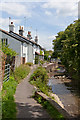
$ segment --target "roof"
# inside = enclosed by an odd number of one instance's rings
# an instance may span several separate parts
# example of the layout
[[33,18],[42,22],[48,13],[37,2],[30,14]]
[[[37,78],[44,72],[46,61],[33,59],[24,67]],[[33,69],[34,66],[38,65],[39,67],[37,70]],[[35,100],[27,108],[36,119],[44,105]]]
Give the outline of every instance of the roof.
[[40,55],[40,53],[36,52],[34,52],[38,55]]
[[[22,38],[17,37],[17,36],[10,33],[4,30],[0,29],[0,31],[1,31],[6,34],[9,35],[9,36],[14,38],[22,42],[26,42],[27,44],[27,41],[22,39]],[[28,43],[29,43],[29,42],[28,41]]]
[[22,42],[25,42],[29,44],[30,43],[34,44],[38,46],[43,50],[45,49],[43,48],[38,44],[34,41],[32,40],[27,39],[27,37],[23,36],[21,36],[21,35],[11,31],[10,32],[0,29],[0,31],[1,31],[6,34]]
[[37,55],[44,56],[43,54],[41,55],[40,53],[36,52],[35,52]]

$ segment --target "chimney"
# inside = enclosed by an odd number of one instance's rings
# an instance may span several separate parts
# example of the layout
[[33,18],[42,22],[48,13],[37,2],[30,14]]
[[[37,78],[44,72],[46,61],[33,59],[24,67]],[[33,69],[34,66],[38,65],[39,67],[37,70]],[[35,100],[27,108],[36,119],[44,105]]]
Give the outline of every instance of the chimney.
[[28,38],[30,41],[32,39],[31,35],[31,31],[28,31],[27,39]]
[[19,33],[22,37],[23,35],[23,31],[24,33],[23,29],[24,28],[20,26]]
[[38,45],[38,36],[35,36],[35,41]]
[[14,32],[14,25],[12,21],[9,26],[9,33],[10,31]]

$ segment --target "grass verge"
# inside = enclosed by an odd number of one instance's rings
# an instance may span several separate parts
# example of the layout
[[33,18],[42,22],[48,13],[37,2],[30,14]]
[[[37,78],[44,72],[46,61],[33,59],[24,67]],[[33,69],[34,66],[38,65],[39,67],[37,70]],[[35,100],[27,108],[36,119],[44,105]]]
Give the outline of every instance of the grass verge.
[[37,94],[36,94],[32,97],[36,100],[37,100],[38,103],[42,105],[45,110],[46,108],[46,110],[49,114],[51,117],[52,118],[56,120],[64,120],[64,118],[62,114],[60,113],[59,112],[54,106],[52,106],[50,102],[44,99],[43,98],[43,97]]
[[[49,93],[50,89],[48,85],[47,86],[48,78],[47,71],[44,69],[46,68],[38,67],[31,76],[30,79],[30,83],[34,85],[38,88],[39,88],[40,91],[49,96]],[[60,113],[59,112],[56,108],[51,105],[48,101],[43,99],[40,95],[37,95],[36,97],[35,93],[33,96],[38,102],[39,103],[45,108],[52,118],[56,118],[56,120],[63,120],[64,118],[62,114]]]
[[16,89],[16,88],[18,84],[21,80],[22,79],[26,77],[29,73],[30,71],[30,67],[26,65],[20,65],[19,67],[15,69],[15,71],[10,77],[9,81],[3,82],[2,97],[2,120],[7,119],[5,118],[11,119],[15,118],[16,120],[16,111],[17,113],[16,109],[16,105],[15,101],[14,96]]
[[47,71],[44,69],[46,68],[38,67],[31,76],[30,79],[30,83],[34,85],[38,88],[39,88],[39,90],[47,95],[48,95],[48,93],[50,89],[48,85],[47,86],[48,78]]

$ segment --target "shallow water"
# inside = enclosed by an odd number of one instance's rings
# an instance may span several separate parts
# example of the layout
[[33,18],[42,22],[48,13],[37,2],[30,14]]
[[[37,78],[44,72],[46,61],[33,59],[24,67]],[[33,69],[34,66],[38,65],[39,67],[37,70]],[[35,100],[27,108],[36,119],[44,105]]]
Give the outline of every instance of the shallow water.
[[48,85],[52,87],[53,94],[54,92],[59,98],[64,106],[64,107],[69,114],[73,116],[77,116],[79,114],[80,110],[78,109],[80,109],[79,102],[80,98],[79,100],[78,97],[72,94],[70,90],[69,91],[70,87],[66,87],[64,83],[59,79],[56,79],[52,76],[49,80],[49,81]]

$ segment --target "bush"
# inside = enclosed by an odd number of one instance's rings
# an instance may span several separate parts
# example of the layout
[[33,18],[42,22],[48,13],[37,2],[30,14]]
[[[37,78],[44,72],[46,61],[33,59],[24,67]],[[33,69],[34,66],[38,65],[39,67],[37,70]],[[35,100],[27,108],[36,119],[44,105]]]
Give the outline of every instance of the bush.
[[19,83],[21,79],[25,78],[29,73],[30,71],[30,67],[26,65],[22,65],[24,64],[21,65],[17,68],[15,69],[14,74],[15,80]]
[[33,63],[29,62],[25,64],[31,66],[33,65]]
[[14,96],[13,95],[15,94],[17,83],[14,78],[15,77],[11,76],[10,77],[9,81],[5,82],[3,82],[3,86],[2,95],[2,117],[5,118],[15,118],[16,116],[16,103],[14,101]]
[[30,67],[26,65],[20,65],[19,67],[15,69],[15,71],[12,76],[11,75],[9,81],[3,82],[2,97],[2,115],[3,119],[9,118],[7,119],[11,118],[9,119],[16,118],[16,111],[17,113],[16,108],[16,104],[14,99],[14,95],[16,90],[16,88],[21,79],[25,78],[28,74],[30,70]]
[[38,64],[39,62],[39,56],[36,56],[35,59],[35,64]]
[[48,84],[47,86],[48,78],[47,71],[44,69],[46,68],[38,67],[31,76],[30,79],[30,83],[33,84],[39,88],[40,90],[41,91],[47,95],[48,95],[48,91],[50,90]]
[[38,77],[41,81],[42,82],[43,82],[47,83],[48,79],[47,70],[46,72],[45,68],[41,67],[38,67],[31,76],[30,79],[31,82],[33,80],[36,81]]
[[42,64],[43,66],[44,62],[43,60],[42,60],[40,60],[40,64]]

